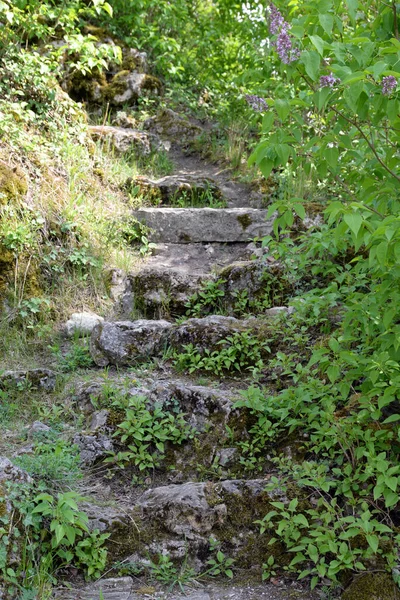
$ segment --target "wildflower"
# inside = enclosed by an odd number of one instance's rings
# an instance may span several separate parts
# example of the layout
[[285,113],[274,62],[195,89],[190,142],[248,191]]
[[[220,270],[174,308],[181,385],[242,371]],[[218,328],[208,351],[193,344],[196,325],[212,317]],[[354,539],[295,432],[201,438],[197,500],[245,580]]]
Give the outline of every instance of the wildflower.
[[329,87],[334,88],[335,84],[340,83],[340,79],[334,77],[332,71],[329,75],[320,77],[320,88]]
[[396,90],[397,84],[397,79],[393,76],[387,76],[382,79],[382,91],[383,95],[390,95],[392,91]]
[[269,7],[270,15],[270,21],[269,28],[271,35],[277,36],[276,40],[273,44],[280,58],[284,64],[289,64],[299,58],[300,52],[297,48],[293,47],[292,39],[288,32],[290,26],[288,22],[284,20],[282,15],[275,5],[271,3]]
[[254,110],[258,112],[263,112],[267,110],[268,109],[268,105],[264,99],[256,95],[245,95],[245,99],[246,101],[249,105]]

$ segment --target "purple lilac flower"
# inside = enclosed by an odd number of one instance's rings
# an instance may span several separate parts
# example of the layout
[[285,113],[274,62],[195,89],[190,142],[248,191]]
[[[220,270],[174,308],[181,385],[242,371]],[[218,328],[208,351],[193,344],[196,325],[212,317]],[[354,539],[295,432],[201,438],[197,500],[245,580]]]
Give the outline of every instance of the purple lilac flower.
[[246,101],[249,105],[254,110],[258,112],[263,112],[267,110],[268,109],[268,105],[264,99],[256,95],[245,95],[245,99]]
[[286,29],[288,28],[288,24],[284,19],[280,12],[274,4],[270,4],[270,23],[269,28],[271,35],[277,35],[282,28]]
[[285,21],[282,15],[275,5],[271,3],[269,6],[270,14],[270,21],[269,28],[271,35],[277,36],[276,40],[273,44],[280,58],[284,64],[289,64],[299,58],[300,52],[297,48],[293,47],[292,39],[288,32],[290,28],[289,23]]
[[334,77],[332,71],[329,75],[320,77],[320,88],[329,87],[334,88],[335,84],[340,83],[340,79]]
[[389,95],[396,89],[397,85],[397,79],[393,76],[387,76],[382,79],[382,91],[383,95]]

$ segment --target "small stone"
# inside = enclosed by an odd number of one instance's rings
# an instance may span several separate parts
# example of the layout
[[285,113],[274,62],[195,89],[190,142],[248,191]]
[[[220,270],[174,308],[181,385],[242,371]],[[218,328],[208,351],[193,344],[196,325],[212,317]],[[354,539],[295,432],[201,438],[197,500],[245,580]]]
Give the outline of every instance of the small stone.
[[99,429],[103,429],[106,425],[109,417],[110,411],[106,409],[102,409],[104,410],[97,411],[93,413],[92,418],[90,424],[90,429],[91,431],[95,431]]
[[68,337],[73,337],[74,335],[83,336],[90,335],[95,326],[100,323],[104,321],[104,318],[93,313],[82,312],[80,313],[73,313],[70,318],[67,322],[65,326],[65,332]]
[[34,438],[36,434],[40,434],[40,433],[44,434],[49,432],[50,430],[51,432],[51,427],[50,427],[39,421],[35,421],[29,429],[28,432],[28,438]]
[[103,458],[113,451],[113,443],[107,436],[97,433],[90,435],[79,433],[74,436],[73,441],[78,447],[80,451],[80,462],[86,466],[91,465],[101,458]]

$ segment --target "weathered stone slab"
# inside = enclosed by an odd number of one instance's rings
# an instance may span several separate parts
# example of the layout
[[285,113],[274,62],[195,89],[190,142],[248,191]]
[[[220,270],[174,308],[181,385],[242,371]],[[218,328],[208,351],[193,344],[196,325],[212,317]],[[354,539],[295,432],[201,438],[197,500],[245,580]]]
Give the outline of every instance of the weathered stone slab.
[[153,134],[137,130],[111,126],[88,126],[89,133],[94,140],[104,140],[108,141],[111,147],[119,153],[124,153],[132,150],[139,156],[145,156],[157,151],[166,149],[164,145],[159,138],[159,137]]
[[125,289],[120,301],[120,310],[123,315],[131,316],[134,311],[146,318],[166,318],[186,314],[186,305],[193,294],[199,290],[203,278],[198,275],[171,269],[167,270],[161,267],[149,267],[128,275]]
[[162,204],[175,204],[179,201],[185,201],[184,206],[206,206],[216,201],[223,202],[223,196],[216,182],[209,178],[201,176],[181,175],[171,175],[155,180],[142,176],[128,179],[126,183],[130,188],[135,187],[137,191],[150,205],[154,206]]
[[176,350],[181,350],[185,344],[193,344],[200,351],[207,348],[212,351],[220,348],[220,341],[237,332],[254,331],[263,339],[265,328],[265,322],[252,318],[243,320],[217,315],[213,315],[198,319],[189,319],[182,324],[176,325],[163,320],[155,321],[148,320],[109,322],[101,323],[95,327],[92,333],[90,343],[90,349],[93,360],[99,366],[105,366],[111,364],[119,366],[126,365],[132,365],[160,355],[168,346]]
[[91,313],[84,312],[80,313],[73,313],[70,318],[66,323],[65,328],[65,332],[68,337],[72,337],[75,335],[82,336],[89,335],[92,331],[96,325],[104,320],[101,316]]
[[157,134],[162,138],[180,144],[189,142],[203,133],[202,128],[190,121],[185,115],[181,115],[168,108],[166,108],[159,111],[155,116],[151,117],[144,122],[143,127],[147,130]]
[[184,243],[207,242],[246,242],[258,237],[262,237],[271,233],[273,220],[267,220],[267,210],[247,208],[228,208],[224,209],[204,208],[164,208],[143,208],[133,212],[133,216],[152,230],[149,236],[150,240],[154,242]]

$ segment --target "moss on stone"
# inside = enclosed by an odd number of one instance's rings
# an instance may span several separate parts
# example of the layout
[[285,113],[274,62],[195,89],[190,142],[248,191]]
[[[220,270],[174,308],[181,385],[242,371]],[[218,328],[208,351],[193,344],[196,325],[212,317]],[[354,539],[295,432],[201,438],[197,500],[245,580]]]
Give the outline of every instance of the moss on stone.
[[84,74],[78,71],[73,72],[66,84],[68,93],[72,99],[76,101],[95,102],[101,102],[103,94],[103,89],[107,87],[107,82],[105,74],[97,69],[95,69],[89,74]]
[[117,96],[125,93],[127,89],[126,77],[130,74],[130,70],[122,70],[116,73],[109,84],[104,86],[103,91],[103,96],[105,100],[111,101]]
[[240,224],[242,226],[243,230],[245,230],[251,225],[252,221],[251,217],[247,214],[242,214],[244,215],[239,215],[237,218],[237,220]]
[[378,572],[380,573],[367,573],[356,578],[344,592],[342,596],[342,600],[400,600],[400,591],[394,582],[390,574]]
[[0,206],[3,205],[20,200],[26,195],[28,188],[26,180],[23,173],[18,167],[14,168],[10,167],[2,161],[0,161]]

